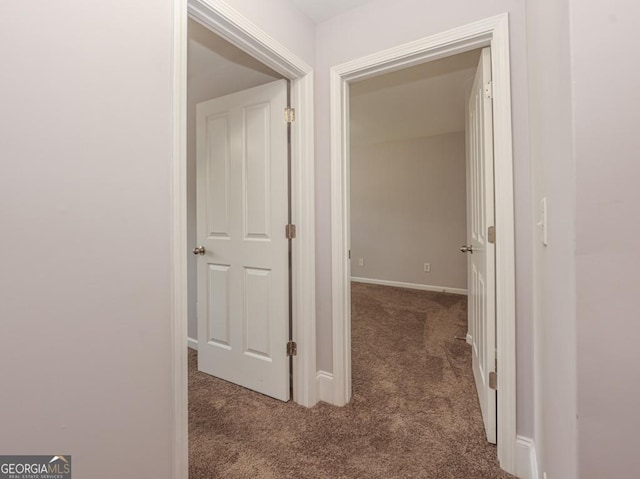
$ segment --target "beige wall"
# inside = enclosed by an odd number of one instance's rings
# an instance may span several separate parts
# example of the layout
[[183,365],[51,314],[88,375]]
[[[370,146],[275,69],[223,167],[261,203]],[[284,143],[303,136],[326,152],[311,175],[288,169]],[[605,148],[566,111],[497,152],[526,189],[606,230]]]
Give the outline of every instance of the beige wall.
[[[465,136],[464,131],[425,138],[378,143],[352,144],[350,160],[351,200],[351,276],[366,278],[463,289],[467,288],[466,267],[466,256],[460,253],[459,248],[466,240],[466,203]],[[431,262],[431,272],[425,274],[423,264]],[[364,258],[364,267],[359,266],[359,258]]]

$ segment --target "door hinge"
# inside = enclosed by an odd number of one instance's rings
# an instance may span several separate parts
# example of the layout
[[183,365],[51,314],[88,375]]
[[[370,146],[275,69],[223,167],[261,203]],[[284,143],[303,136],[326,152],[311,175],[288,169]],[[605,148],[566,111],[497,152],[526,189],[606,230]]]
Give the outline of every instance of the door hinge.
[[496,239],[495,236],[495,226],[492,226],[488,227],[488,242],[492,244],[495,244]]
[[489,385],[490,389],[497,390],[497,384],[498,364],[498,360],[496,355],[495,360],[495,371],[489,373]]
[[485,95],[487,99],[492,99],[493,96],[492,91],[492,81],[490,81],[485,84],[485,90],[484,88]]
[[286,349],[287,357],[297,356],[297,343],[293,341],[288,341]]
[[348,253],[348,259],[351,259],[351,251],[349,248]]
[[286,124],[287,123],[291,123],[295,121],[295,109],[291,107],[286,107],[284,111],[284,116]]
[[296,226],[292,224],[287,224],[285,230],[285,235],[287,239],[295,239],[296,237]]

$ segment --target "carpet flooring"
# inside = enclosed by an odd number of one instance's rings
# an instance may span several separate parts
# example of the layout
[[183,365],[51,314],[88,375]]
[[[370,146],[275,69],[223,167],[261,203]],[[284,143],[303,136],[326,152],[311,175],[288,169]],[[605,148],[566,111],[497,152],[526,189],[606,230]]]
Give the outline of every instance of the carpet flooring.
[[453,337],[466,334],[466,297],[462,296],[352,283],[352,346],[353,398],[347,406],[340,408],[321,403],[309,409],[294,404],[281,402],[212,377],[197,371],[197,353],[189,351],[189,413],[190,479],[307,478],[326,479],[391,478],[464,479],[487,478],[504,479],[513,477],[500,470],[496,458],[496,448],[486,442],[471,369],[470,345]]

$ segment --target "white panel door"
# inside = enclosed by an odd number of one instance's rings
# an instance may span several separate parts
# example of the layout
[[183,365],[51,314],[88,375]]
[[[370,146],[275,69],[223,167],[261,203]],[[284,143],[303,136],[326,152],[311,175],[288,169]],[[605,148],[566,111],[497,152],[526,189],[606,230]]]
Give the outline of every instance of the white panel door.
[[488,228],[494,225],[494,190],[493,147],[490,48],[485,48],[481,54],[468,105],[467,144],[468,206],[468,289],[469,293],[468,314],[468,322],[469,334],[472,347],[472,366],[488,442],[496,443],[496,391],[489,387],[489,375],[496,369],[495,337],[495,245],[488,241]]
[[285,236],[288,213],[287,131],[284,115],[287,98],[286,81],[280,80],[272,83],[197,104],[197,238],[204,251],[198,258],[198,370],[284,401],[289,400],[289,361],[286,354],[286,345],[289,337],[288,284],[288,241]]

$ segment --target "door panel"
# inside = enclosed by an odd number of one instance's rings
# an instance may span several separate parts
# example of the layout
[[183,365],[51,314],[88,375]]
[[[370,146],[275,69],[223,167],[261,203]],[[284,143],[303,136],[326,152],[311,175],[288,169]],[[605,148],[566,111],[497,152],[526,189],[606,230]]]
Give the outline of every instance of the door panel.
[[281,400],[289,400],[289,362],[285,352],[289,336],[288,311],[288,243],[284,233],[288,218],[287,163],[287,130],[283,115],[286,104],[286,82],[282,80],[220,98],[197,104],[197,230],[198,244],[205,247],[205,253],[198,257],[198,368],[202,371]]
[[488,442],[496,443],[496,391],[489,387],[489,374],[495,371],[495,246],[488,241],[488,227],[494,225],[493,133],[492,128],[492,101],[490,97],[491,67],[490,48],[485,48],[482,52],[473,85],[468,105],[467,146],[467,164],[469,184],[468,199],[468,214],[469,244],[472,248],[472,253],[468,253],[469,291],[468,320],[469,334],[472,346],[472,366]]
[[208,264],[209,271],[207,288],[208,294],[209,305],[207,342],[211,342],[217,345],[228,349],[231,343],[230,336],[229,293],[229,265]]
[[269,214],[271,207],[270,188],[270,173],[269,136],[269,103],[252,106],[243,110],[243,128],[246,133],[244,140],[243,171],[243,183],[245,214],[245,237],[250,238],[259,238],[266,239],[270,237],[270,227]]
[[245,352],[254,355],[260,359],[271,361],[271,356],[269,334],[270,324],[272,319],[269,314],[271,308],[269,306],[269,293],[271,285],[271,272],[268,270],[249,268],[245,268],[245,314]]

